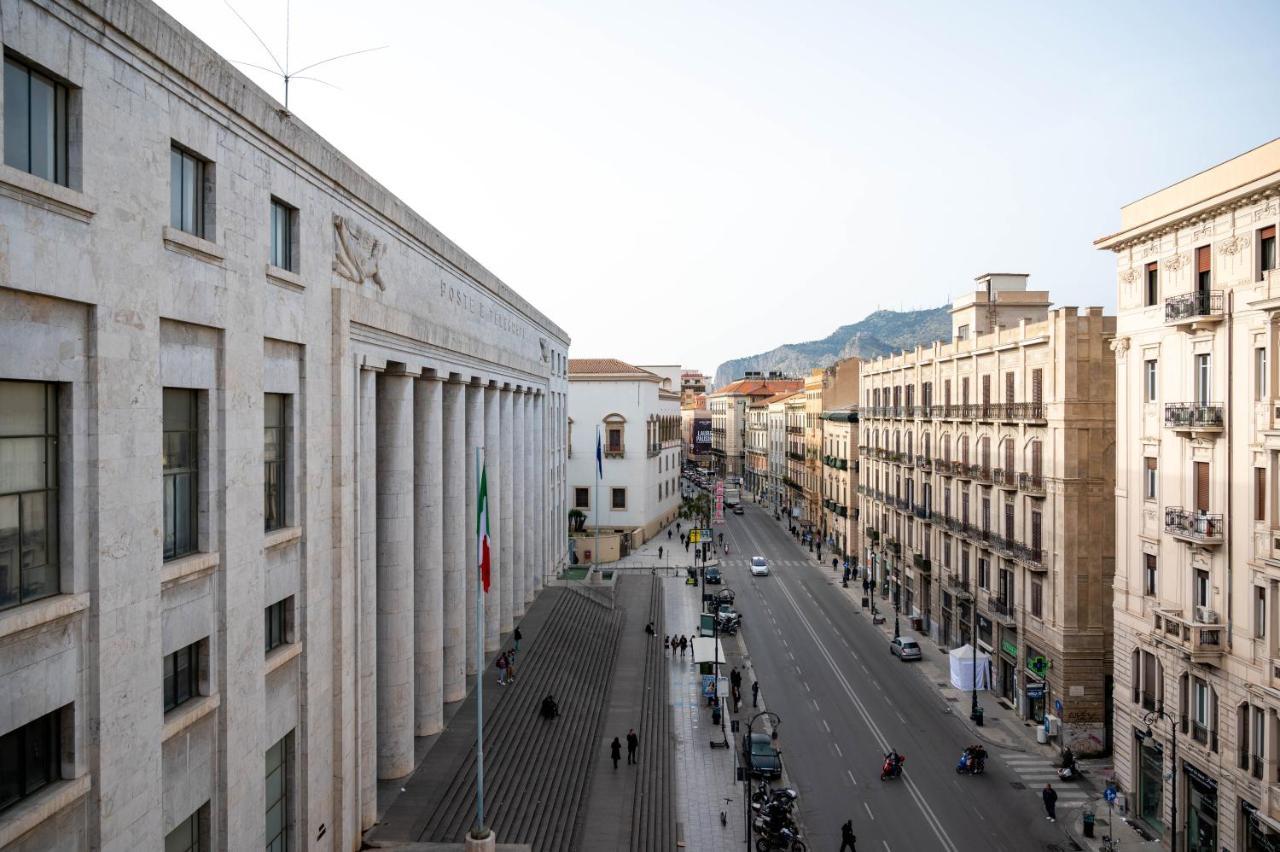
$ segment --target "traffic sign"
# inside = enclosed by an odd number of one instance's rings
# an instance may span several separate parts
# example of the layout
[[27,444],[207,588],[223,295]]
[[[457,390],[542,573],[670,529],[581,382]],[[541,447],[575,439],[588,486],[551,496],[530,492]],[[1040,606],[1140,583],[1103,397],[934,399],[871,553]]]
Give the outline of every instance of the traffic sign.
[[1103,798],[1110,804],[1114,803],[1117,797],[1116,787],[1112,786],[1108,786],[1103,794]]
[[691,529],[689,532],[689,542],[696,544],[701,541],[701,529]]

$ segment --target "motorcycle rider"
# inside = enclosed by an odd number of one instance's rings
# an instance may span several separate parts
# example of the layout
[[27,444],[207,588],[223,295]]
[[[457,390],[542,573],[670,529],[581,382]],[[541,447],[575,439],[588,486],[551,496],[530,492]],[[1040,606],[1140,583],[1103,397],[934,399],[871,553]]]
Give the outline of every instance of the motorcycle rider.
[[882,767],[882,778],[889,777],[893,777],[900,774],[901,768],[904,758],[892,748],[885,756],[885,761]]

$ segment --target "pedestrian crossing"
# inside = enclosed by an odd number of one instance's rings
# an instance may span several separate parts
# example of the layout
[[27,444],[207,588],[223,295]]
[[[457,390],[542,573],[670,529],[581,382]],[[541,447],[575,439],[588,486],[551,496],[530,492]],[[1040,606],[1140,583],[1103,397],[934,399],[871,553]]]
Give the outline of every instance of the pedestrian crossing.
[[1062,781],[1057,774],[1057,770],[1047,758],[1038,754],[1008,752],[999,755],[999,759],[1018,777],[1028,790],[1038,795],[1046,783],[1052,783],[1058,794],[1058,806],[1062,807],[1083,804],[1093,797],[1080,781]]

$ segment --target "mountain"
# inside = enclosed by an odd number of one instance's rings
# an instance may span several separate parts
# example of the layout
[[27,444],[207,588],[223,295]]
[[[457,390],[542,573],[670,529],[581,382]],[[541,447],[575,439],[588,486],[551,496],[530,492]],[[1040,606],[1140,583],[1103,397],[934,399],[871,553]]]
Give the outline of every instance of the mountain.
[[825,338],[792,344],[785,344],[767,352],[734,359],[722,363],[714,373],[714,386],[720,387],[742,376],[747,371],[780,371],[789,376],[802,377],[815,367],[824,367],[848,357],[874,358],[941,339],[948,340],[951,334],[951,321],[948,304],[932,309],[902,312],[885,310],[876,311],[861,321],[840,327]]

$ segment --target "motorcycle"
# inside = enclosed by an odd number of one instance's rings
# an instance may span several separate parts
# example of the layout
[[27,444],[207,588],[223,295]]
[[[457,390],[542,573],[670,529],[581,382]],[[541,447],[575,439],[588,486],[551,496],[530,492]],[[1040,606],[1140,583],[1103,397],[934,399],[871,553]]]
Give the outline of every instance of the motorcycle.
[[718,628],[718,632],[730,635],[734,635],[741,625],[741,615],[736,613],[731,615],[722,613],[717,616]]
[[902,769],[906,759],[904,755],[895,755],[892,753],[885,755],[885,759],[881,769],[880,780],[885,780],[897,778],[902,774]]
[[799,836],[798,832],[794,827],[784,826],[774,829],[758,824],[754,827],[757,833],[756,848],[757,852],[771,852],[775,850],[789,850],[789,852],[805,852],[806,846]]
[[984,773],[986,754],[985,750],[980,747],[969,747],[963,752],[956,768],[957,774],[968,774],[975,775]]
[[1076,780],[1084,773],[1077,764],[1074,762],[1057,770],[1059,778],[1064,781],[1071,781]]
[[754,810],[759,811],[769,806],[780,805],[790,808],[798,798],[798,792],[793,788],[784,788],[772,789],[762,782],[751,795],[751,805]]

